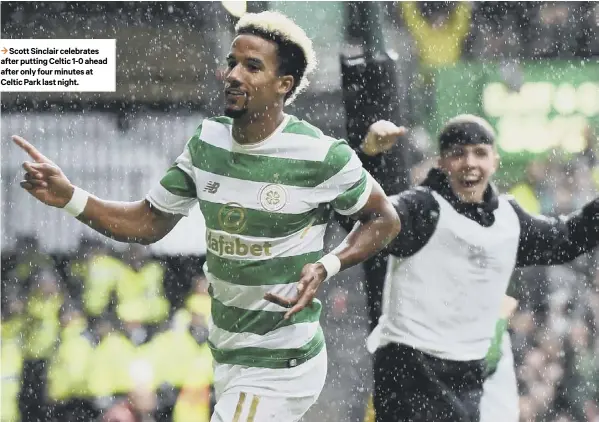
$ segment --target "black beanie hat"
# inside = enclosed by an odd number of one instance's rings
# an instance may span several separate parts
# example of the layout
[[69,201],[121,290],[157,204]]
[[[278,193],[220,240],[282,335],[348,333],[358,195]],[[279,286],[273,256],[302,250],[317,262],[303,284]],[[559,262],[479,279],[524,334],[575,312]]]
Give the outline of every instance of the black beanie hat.
[[488,122],[480,117],[474,115],[464,114],[455,117],[448,121],[442,129],[439,135],[439,148],[441,152],[450,148],[454,145],[463,145],[486,144],[493,145],[495,142],[495,134],[493,129]]

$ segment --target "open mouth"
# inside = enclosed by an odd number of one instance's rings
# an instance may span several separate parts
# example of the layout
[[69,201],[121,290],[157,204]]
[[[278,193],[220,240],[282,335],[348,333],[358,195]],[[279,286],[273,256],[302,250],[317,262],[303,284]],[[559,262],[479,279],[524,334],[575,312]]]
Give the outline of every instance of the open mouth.
[[467,188],[476,186],[477,185],[482,182],[482,177],[478,175],[467,174],[459,178],[459,181],[462,186]]
[[225,92],[225,96],[226,94],[227,98],[235,99],[240,98],[244,98],[246,95],[246,93],[240,90],[236,89],[226,89]]

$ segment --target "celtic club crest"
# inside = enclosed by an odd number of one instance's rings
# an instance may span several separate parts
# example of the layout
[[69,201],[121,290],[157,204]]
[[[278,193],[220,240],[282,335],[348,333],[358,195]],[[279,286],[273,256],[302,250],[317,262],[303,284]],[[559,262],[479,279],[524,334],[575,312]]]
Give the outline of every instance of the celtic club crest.
[[283,208],[287,202],[287,193],[284,187],[280,185],[276,184],[268,184],[261,189],[259,193],[259,202],[263,209],[270,212],[279,210]]

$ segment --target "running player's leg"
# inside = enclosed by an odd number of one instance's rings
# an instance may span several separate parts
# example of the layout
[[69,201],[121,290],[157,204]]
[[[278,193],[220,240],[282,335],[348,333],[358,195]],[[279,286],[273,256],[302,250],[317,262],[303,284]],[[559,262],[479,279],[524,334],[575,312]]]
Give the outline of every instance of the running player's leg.
[[288,397],[262,396],[250,393],[241,392],[239,393],[229,393],[223,394],[217,403],[212,417],[211,422],[294,422],[301,420],[301,418],[314,403],[317,397],[312,396],[296,398]]
[[325,382],[327,371],[327,354],[325,349],[315,357],[295,367],[278,369],[261,368],[236,365],[215,365],[215,383],[216,403],[211,422],[266,422],[299,421],[319,397]]
[[519,396],[512,348],[509,333],[505,332],[502,344],[502,357],[498,364],[496,372],[487,379],[483,386],[484,390],[480,406],[481,414],[481,422],[517,422],[519,419]]

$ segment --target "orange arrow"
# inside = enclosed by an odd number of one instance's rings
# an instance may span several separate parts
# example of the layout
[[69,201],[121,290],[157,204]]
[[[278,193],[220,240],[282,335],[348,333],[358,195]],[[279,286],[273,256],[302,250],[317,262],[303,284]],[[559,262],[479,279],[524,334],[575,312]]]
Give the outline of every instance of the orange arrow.
[[8,51],[5,46],[2,50],[2,51],[5,55]]

